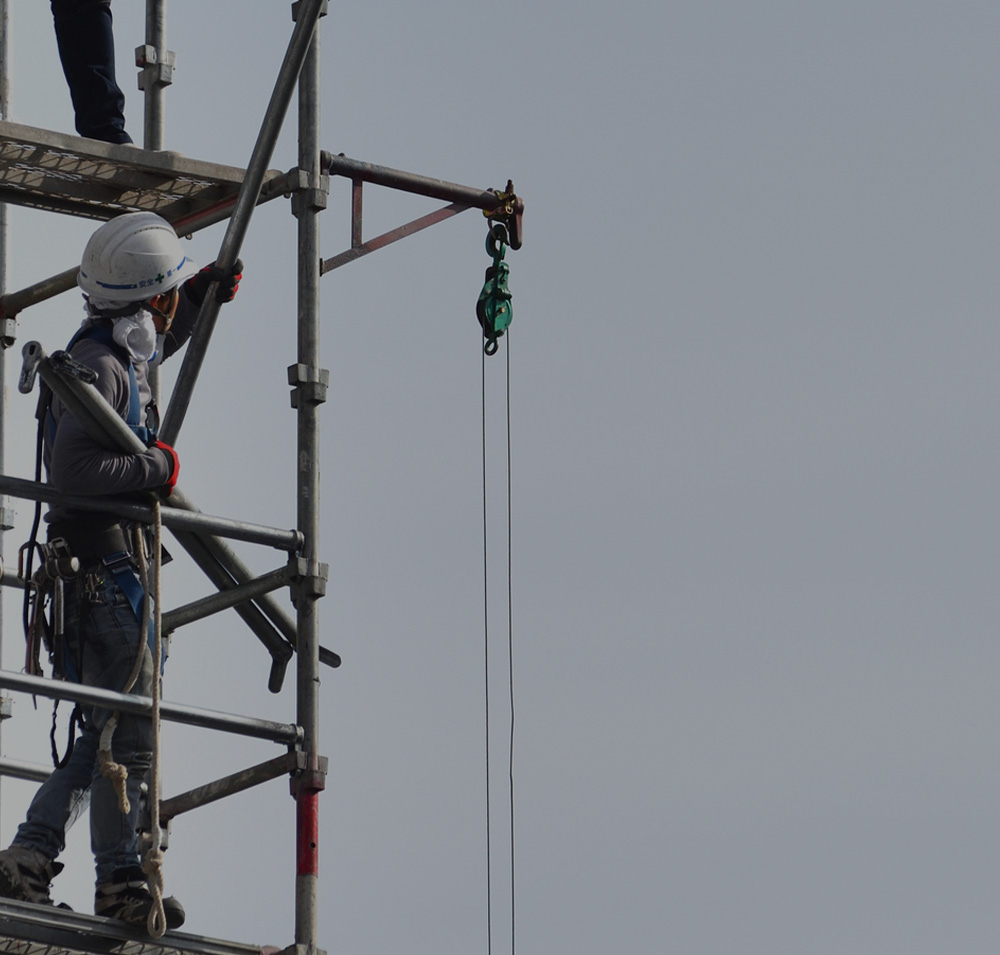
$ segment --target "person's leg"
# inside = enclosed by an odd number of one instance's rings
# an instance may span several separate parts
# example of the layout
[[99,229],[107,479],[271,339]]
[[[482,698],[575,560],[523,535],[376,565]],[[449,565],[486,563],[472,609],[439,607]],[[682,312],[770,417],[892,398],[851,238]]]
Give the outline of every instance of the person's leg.
[[[29,806],[25,820],[19,827],[10,848],[0,853],[0,896],[43,904],[51,904],[47,885],[62,868],[55,860],[64,848],[66,832],[88,804],[98,741],[92,727],[85,726],[64,766],[55,770],[39,788]],[[80,580],[67,589],[65,618],[67,646],[72,644],[73,659],[78,659],[79,599],[78,591]]]
[[[112,759],[125,769],[128,812],[123,812],[119,793],[112,781],[101,773],[99,756],[94,768],[91,789],[91,839],[96,868],[95,914],[111,917],[143,928],[154,904],[140,862],[137,827],[141,786],[152,763],[152,722],[149,717],[121,712],[111,740]],[[152,696],[153,665],[145,637],[126,596],[109,570],[104,569],[100,586],[96,588],[89,620],[80,630],[87,634],[87,652],[82,663],[85,684],[123,691],[133,671],[137,658],[141,658],[137,679],[130,692],[139,696]],[[162,899],[168,928],[176,928],[184,923],[184,909],[175,898]],[[98,708],[89,714],[89,722],[98,736],[107,727],[111,713]]]
[[74,107],[76,130],[83,136],[111,143],[131,143],[133,139],[125,132],[124,107],[125,98],[116,81],[112,12],[109,0],[50,0],[60,58]]
[[[116,869],[139,864],[137,825],[141,785],[152,761],[152,723],[149,717],[121,711],[111,739],[111,758],[127,772],[125,790],[129,805],[127,813],[122,811],[119,795],[112,781],[101,773],[99,754],[91,764],[91,841],[95,859],[98,883],[109,881]],[[80,631],[85,646],[81,664],[82,682],[86,685],[121,692],[125,690],[141,655],[137,678],[130,691],[134,695],[149,697],[152,691],[152,661],[132,607],[109,569],[101,567],[88,585],[89,595],[81,602]],[[112,714],[108,710],[96,708],[84,714],[88,733],[98,740]]]
[[40,904],[52,904],[48,886],[63,866],[54,860],[65,847],[65,834],[89,802],[89,791],[97,743],[96,738],[85,732],[76,741],[71,756],[63,768],[55,770],[41,786],[30,804],[25,821],[20,825],[10,848],[0,852],[0,896]]
[[40,787],[28,808],[25,821],[19,826],[12,844],[38,850],[52,861],[65,849],[65,834],[88,805],[97,745],[97,736],[85,730],[75,741],[72,754],[63,769],[56,769]]

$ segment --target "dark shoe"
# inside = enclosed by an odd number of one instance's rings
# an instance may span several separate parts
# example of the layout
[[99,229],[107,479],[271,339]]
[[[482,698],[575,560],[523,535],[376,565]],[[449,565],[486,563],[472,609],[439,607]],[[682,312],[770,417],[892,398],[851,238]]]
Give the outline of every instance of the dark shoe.
[[63,864],[52,861],[40,851],[14,844],[10,848],[0,851],[0,897],[42,905],[54,905],[49,893],[49,887],[52,880],[63,868]]
[[[95,898],[95,915],[117,919],[127,924],[145,929],[155,902],[148,889],[146,878],[140,867],[134,866],[115,870],[111,881],[97,886]],[[185,913],[181,903],[173,897],[167,897],[162,900],[168,930],[175,929],[184,924]]]

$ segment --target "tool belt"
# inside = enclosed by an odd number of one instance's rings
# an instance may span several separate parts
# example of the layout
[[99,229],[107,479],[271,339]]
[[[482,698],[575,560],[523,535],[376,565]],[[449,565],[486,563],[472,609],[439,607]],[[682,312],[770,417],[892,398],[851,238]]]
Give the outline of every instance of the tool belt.
[[48,526],[48,539],[52,541],[61,538],[65,540],[71,554],[83,562],[93,563],[108,555],[123,553],[130,554],[133,550],[128,535],[118,522],[102,519],[84,520],[61,521],[52,523]]
[[48,532],[49,542],[61,540],[67,545],[69,553],[80,561],[81,569],[85,566],[102,565],[108,569],[127,598],[138,620],[142,619],[143,591],[134,571],[134,549],[127,533],[118,522],[108,518],[85,519],[49,523]]

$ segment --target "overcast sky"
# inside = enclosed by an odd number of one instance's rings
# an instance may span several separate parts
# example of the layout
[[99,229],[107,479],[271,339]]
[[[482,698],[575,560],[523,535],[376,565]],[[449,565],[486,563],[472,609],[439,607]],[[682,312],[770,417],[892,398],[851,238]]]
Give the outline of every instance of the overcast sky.
[[[334,3],[323,23],[323,147],[352,157],[486,189],[512,180],[526,202],[524,249],[509,254],[515,325],[486,367],[494,952],[510,950],[507,776],[505,374],[510,351],[517,950],[522,953],[993,953],[998,935],[998,541],[996,249],[1000,179],[996,3],[871,0],[582,4],[554,1],[387,3]],[[470,211],[324,278],[322,359],[332,383],[322,414],[322,558],[331,565],[322,642],[344,655],[343,668],[324,672],[320,750],[331,760],[321,819],[321,948],[343,953],[484,952],[487,943],[481,366],[475,306],[487,264],[484,218]],[[294,423],[284,369],[294,361],[295,222],[283,200],[257,210],[243,252],[247,275],[236,303],[224,309],[179,444],[185,490],[208,512],[285,527],[294,525]],[[294,807],[282,780],[175,821],[165,876],[196,934],[283,946],[293,942]],[[168,147],[194,157],[245,166],[291,29],[287,2],[170,0],[168,46],[179,54],[166,118]],[[230,613],[177,633],[164,687],[167,700],[286,720],[294,718],[293,681],[276,698],[266,691],[268,656]],[[13,120],[72,132],[46,3],[11,5]],[[14,210],[8,285],[18,289],[76,263],[92,223]],[[279,753],[277,747],[167,725],[166,796]],[[2,738],[7,757],[45,762],[49,706],[18,697]],[[71,292],[22,315],[19,344],[33,338],[60,348],[82,315]],[[131,51],[143,41],[142,3],[114,5],[129,129],[142,136]],[[85,827],[75,830],[54,895],[89,912],[92,879]],[[367,189],[366,238],[399,225],[439,204]],[[31,476],[34,397],[9,396],[8,471]],[[349,245],[349,188],[336,181],[323,221],[325,257]],[[170,607],[210,590],[183,554],[164,573]],[[0,841],[9,841],[33,787],[4,780]],[[7,594],[4,666],[19,669],[22,648],[16,606]],[[4,553],[9,567],[27,533],[30,507],[22,501]],[[222,226],[192,239],[197,261],[216,257]],[[290,122],[271,165],[295,166],[295,135]],[[255,569],[273,570],[281,555],[238,548]]]

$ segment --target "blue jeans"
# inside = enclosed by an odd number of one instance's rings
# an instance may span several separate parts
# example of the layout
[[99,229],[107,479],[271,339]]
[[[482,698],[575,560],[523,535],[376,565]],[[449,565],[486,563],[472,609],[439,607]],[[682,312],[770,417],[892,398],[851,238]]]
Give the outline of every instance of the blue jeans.
[[125,98],[116,81],[112,14],[109,0],[50,0],[59,54],[74,109],[76,130],[82,136],[116,144],[131,143],[132,139],[125,131],[124,108]]
[[[96,759],[100,735],[112,712],[97,708],[84,708],[84,728],[65,767],[58,769],[40,786],[14,839],[14,844],[38,850],[53,860],[64,848],[66,832],[90,802],[91,847],[96,861],[97,884],[109,882],[116,869],[139,864],[137,827],[140,787],[152,761],[153,732],[151,718],[122,712],[112,740],[112,757],[128,771],[126,790],[131,805],[129,814],[122,814],[112,783],[102,776]],[[89,564],[67,589],[65,616],[66,652],[79,666],[83,685],[117,691],[124,690],[138,655],[147,645],[132,607],[109,570],[101,564]],[[153,664],[147,652],[132,694],[148,697],[152,694]]]

